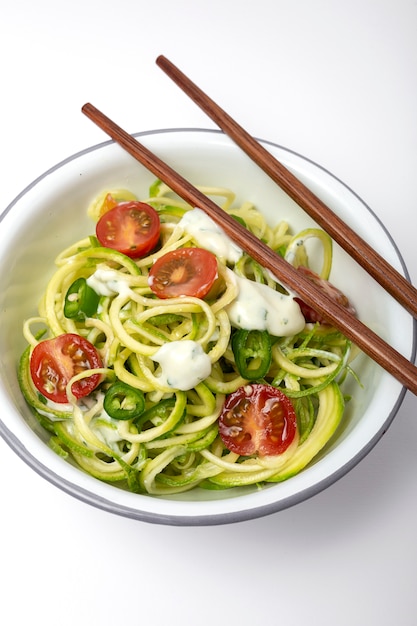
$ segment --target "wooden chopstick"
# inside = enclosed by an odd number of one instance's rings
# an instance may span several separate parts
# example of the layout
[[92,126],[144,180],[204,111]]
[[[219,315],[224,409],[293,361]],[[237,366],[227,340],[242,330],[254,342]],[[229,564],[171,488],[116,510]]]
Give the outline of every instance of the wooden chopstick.
[[228,135],[302,208],[389,293],[410,313],[417,318],[417,291],[410,282],[396,270],[299,180],[269,152],[222,109],[168,59],[162,55],[156,59],[157,65]]
[[82,108],[83,113],[102,129],[116,142],[188,203],[203,210],[223,229],[226,234],[246,252],[263,266],[271,271],[284,286],[293,291],[312,307],[330,320],[334,326],[413,393],[417,395],[417,368],[342,306],[333,301],[326,293],[317,291],[317,287],[310,281],[302,276],[298,271],[197,189],[193,185],[91,104],[87,103]]

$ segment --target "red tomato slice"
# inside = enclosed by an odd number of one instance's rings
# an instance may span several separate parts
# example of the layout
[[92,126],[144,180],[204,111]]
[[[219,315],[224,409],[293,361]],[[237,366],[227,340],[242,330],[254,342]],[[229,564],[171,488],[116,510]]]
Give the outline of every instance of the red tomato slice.
[[219,433],[223,442],[227,449],[240,455],[249,456],[257,453],[262,456],[269,456],[282,454],[293,441],[297,431],[297,421],[295,411],[291,401],[282,391],[273,386],[261,384],[244,385],[226,398],[219,420]]
[[180,248],[170,252],[159,258],[152,267],[149,274],[149,285],[153,292],[161,299],[171,298],[181,296],[189,296],[203,298],[208,294],[218,275],[217,259],[215,255],[205,249],[188,247],[190,248]]
[[157,245],[160,234],[160,222],[158,214],[150,205],[136,201],[118,203],[115,207],[104,213],[97,223],[96,228],[96,234],[99,241],[102,246],[114,249],[132,258],[144,256],[153,250]]
[[[83,371],[103,367],[102,361],[95,347],[86,339],[76,334],[68,333],[41,342],[33,349],[30,361],[30,370],[32,379],[36,388],[43,396],[57,403],[67,403],[66,385],[73,376]],[[72,387],[72,391],[76,398],[84,397],[93,391],[101,381],[101,374],[95,374],[74,383]]]
[[[308,268],[301,266],[297,268],[301,273],[336,302],[345,307],[351,313],[355,316],[356,312],[347,297],[338,288],[328,281],[322,278],[317,274]],[[300,299],[298,298],[294,298],[299,305],[306,322],[326,324],[331,324],[331,322]]]

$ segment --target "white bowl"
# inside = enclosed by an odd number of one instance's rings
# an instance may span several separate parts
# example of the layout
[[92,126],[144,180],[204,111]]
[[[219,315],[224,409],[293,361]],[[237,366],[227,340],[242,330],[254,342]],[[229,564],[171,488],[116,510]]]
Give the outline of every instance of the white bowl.
[[[25,346],[22,331],[22,320],[35,313],[38,300],[54,270],[54,257],[68,245],[92,232],[91,220],[86,216],[86,208],[93,197],[105,188],[126,187],[144,198],[154,177],[113,142],[105,142],[74,155],[39,177],[16,198],[1,216],[0,227],[1,248],[0,305],[3,325],[0,340],[0,401],[2,406],[0,432],[5,440],[23,460],[42,476],[66,492],[99,508],[128,517],[160,524],[187,525],[220,524],[251,519],[278,511],[311,497],[340,478],[364,457],[387,429],[399,407],[405,392],[403,386],[369,359],[361,356],[354,366],[364,386],[349,384],[353,399],[348,405],[342,427],[325,452],[298,475],[282,483],[270,485],[262,490],[252,488],[218,491],[196,490],[168,498],[133,494],[93,478],[57,455],[46,444],[47,438],[27,407],[19,389],[16,373],[17,362]],[[253,201],[272,224],[285,218],[296,231],[311,225],[313,221],[291,200],[221,132],[191,129],[179,130],[174,129],[137,134],[144,144],[196,185],[213,185],[229,187],[237,193],[238,199]],[[271,152],[404,275],[409,277],[399,252],[387,231],[374,214],[354,192],[324,169],[302,156],[274,144],[263,142]],[[347,294],[356,307],[360,318],[403,355],[413,361],[415,354],[415,324],[410,315],[398,304],[343,251],[335,245],[332,281]]]

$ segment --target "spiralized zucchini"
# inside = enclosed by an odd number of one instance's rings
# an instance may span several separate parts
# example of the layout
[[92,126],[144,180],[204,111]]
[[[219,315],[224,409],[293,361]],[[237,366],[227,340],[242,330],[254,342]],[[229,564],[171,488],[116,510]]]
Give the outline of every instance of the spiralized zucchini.
[[[298,437],[280,458],[242,457],[226,449],[218,433],[218,419],[226,396],[249,382],[238,373],[231,345],[232,327],[226,308],[236,299],[236,284],[233,275],[264,284],[277,291],[283,289],[264,268],[244,254],[234,265],[219,262],[219,270],[223,283],[223,289],[213,298],[181,297],[163,300],[155,297],[148,284],[148,273],[156,259],[169,251],[196,244],[191,235],[176,226],[190,208],[159,181],[155,181],[145,202],[157,209],[161,223],[161,246],[151,254],[136,260],[99,245],[93,236],[74,243],[56,258],[57,269],[46,288],[37,315],[24,321],[23,332],[28,344],[20,364],[19,379],[24,396],[41,423],[51,434],[51,447],[64,457],[70,457],[79,467],[100,480],[118,484],[135,492],[162,496],[189,490],[197,486],[214,489],[281,481],[297,473],[313,459],[333,435],[343,415],[344,401],[339,385],[349,369],[350,342],[331,326],[307,324],[301,332],[291,336],[273,337],[271,366],[261,382],[279,387],[293,400],[297,415]],[[69,402],[61,406],[40,397],[33,386],[29,370],[30,351],[45,337],[55,337],[65,333],[76,333],[89,340],[98,350],[105,365],[102,369],[103,383],[88,396],[77,400],[70,392],[72,380],[68,386]],[[322,247],[322,277],[329,277],[332,259],[331,239],[324,233],[313,228],[294,235],[285,221],[271,228],[255,206],[246,202],[237,206],[233,192],[227,189],[200,188],[271,247],[295,265],[308,265],[307,239],[315,237]],[[198,343],[211,360],[210,375],[189,390],[174,389],[161,377],[159,364],[151,357],[166,343],[188,340]],[[109,295],[101,295],[97,313],[83,320],[69,319],[63,313],[67,291],[76,279],[89,277],[99,269],[107,278]],[[146,410],[138,419],[120,420],[109,417],[103,406],[106,390],[117,380],[144,393]],[[125,190],[106,190],[91,203],[87,213],[95,220],[99,218],[104,199],[108,193],[118,200],[133,200],[133,193]],[[84,371],[78,378],[91,374]]]

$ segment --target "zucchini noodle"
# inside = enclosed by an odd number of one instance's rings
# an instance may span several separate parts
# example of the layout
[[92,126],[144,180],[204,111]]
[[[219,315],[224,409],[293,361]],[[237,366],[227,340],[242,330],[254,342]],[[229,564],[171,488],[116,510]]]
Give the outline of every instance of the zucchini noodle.
[[[275,456],[243,455],[228,450],[220,437],[218,423],[226,397],[249,383],[238,368],[232,347],[232,338],[237,326],[232,314],[242,283],[263,286],[279,296],[293,298],[266,270],[244,253],[233,262],[218,255],[218,287],[204,298],[185,296],[162,299],[155,296],[149,285],[149,273],[155,262],[168,252],[189,247],[203,247],[194,234],[182,226],[183,217],[193,210],[160,181],[155,181],[144,201],[158,212],[161,226],[159,247],[142,258],[134,259],[100,244],[95,236],[88,236],[64,249],[55,260],[56,270],[46,287],[36,315],[23,321],[23,334],[28,345],[19,365],[19,383],[25,398],[43,427],[49,432],[51,448],[92,476],[135,492],[161,496],[179,493],[195,488],[219,489],[279,482],[293,476],[311,462],[334,434],[343,416],[345,400],[339,386],[349,371],[352,357],[350,342],[333,327],[323,324],[302,323],[296,332],[271,333],[270,367],[257,383],[276,386],[292,399],[297,417],[297,431],[294,440],[284,452]],[[310,266],[306,240],[314,239],[320,248],[321,278],[329,279],[332,261],[332,241],[322,230],[310,228],[294,235],[284,220],[271,228],[257,207],[247,201],[239,205],[230,189],[200,187],[204,193],[295,266]],[[41,342],[67,333],[80,335],[94,345],[104,366],[76,373],[66,385],[67,402],[59,404],[39,395],[30,373],[30,353]],[[203,355],[209,368],[203,377],[190,385],[174,382],[188,376],[196,368],[194,360],[186,364],[179,362],[175,380],[165,375],[160,350],[167,346],[192,346],[194,354]],[[144,395],[144,407],[141,414],[128,419],[112,417],[105,407],[107,392],[117,384],[126,385]],[[92,288],[98,299],[97,310],[83,318],[69,318],[64,312],[71,286],[81,278]],[[86,210],[94,222],[103,214],[106,198],[111,197],[118,202],[138,200],[129,190],[118,189],[101,192]],[[72,391],[74,383],[84,383],[93,374],[100,375],[100,384],[85,397],[77,398]]]

